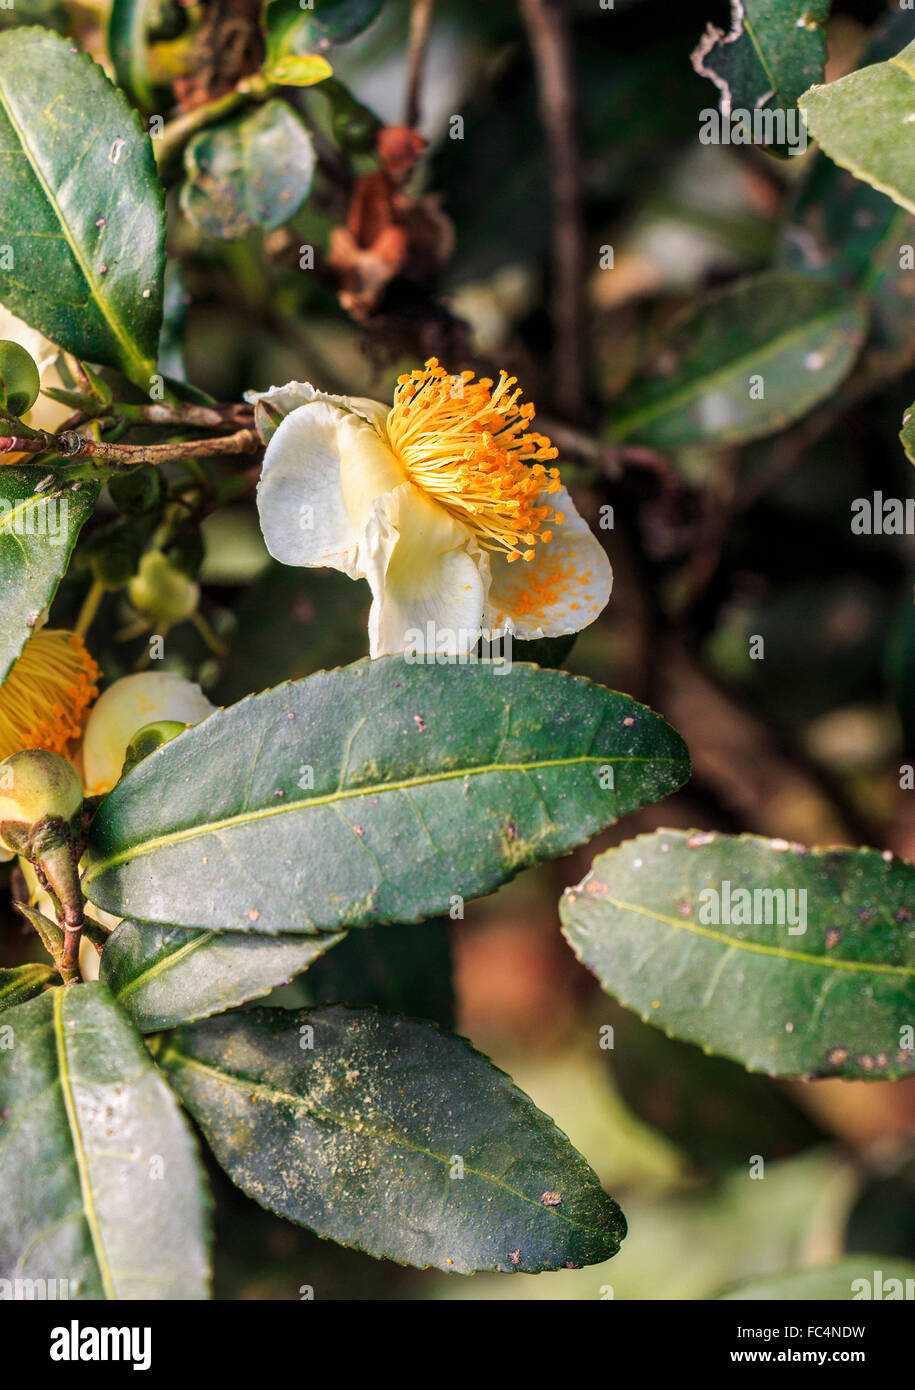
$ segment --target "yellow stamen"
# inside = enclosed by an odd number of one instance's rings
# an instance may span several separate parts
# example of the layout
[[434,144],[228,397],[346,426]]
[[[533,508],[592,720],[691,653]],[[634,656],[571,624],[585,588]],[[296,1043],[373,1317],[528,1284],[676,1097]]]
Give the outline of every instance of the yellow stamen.
[[[547,437],[529,429],[535,413],[533,403],[519,404],[521,393],[514,378],[502,371],[497,385],[485,377],[474,384],[472,371],[452,377],[431,357],[423,369],[400,376],[387,420],[388,442],[413,482],[474,531],[482,548],[505,553],[509,562],[522,558],[530,562],[535,552],[531,547],[545,520],[559,521],[549,506],[537,505],[543,491],[559,491],[558,470],[543,467],[558,454]],[[548,543],[552,533],[544,530],[538,538]]]
[[73,742],[81,737],[89,707],[97,695],[98,668],[78,636],[70,632],[42,629],[31,637],[0,689],[0,760],[20,751],[35,748],[65,754]]

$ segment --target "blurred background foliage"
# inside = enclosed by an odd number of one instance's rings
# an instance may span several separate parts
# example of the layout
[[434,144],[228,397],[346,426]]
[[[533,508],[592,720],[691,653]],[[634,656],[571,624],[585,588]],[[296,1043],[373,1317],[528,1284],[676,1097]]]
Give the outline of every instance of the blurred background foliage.
[[[695,766],[689,787],[561,862],[527,873],[453,922],[360,931],[269,1001],[279,1008],[327,999],[377,1003],[450,1024],[507,1070],[584,1153],[627,1212],[631,1233],[613,1266],[558,1274],[462,1279],[398,1268],[328,1244],[258,1209],[215,1169],[218,1297],[296,1299],[306,1285],[320,1298],[597,1298],[708,1298],[747,1280],[818,1266],[859,1250],[915,1260],[915,1083],[778,1083],[666,1038],[611,1002],[560,940],[555,902],[562,888],[582,877],[594,852],[659,825],[756,832],[809,843],[872,844],[915,858],[915,793],[900,789],[900,767],[915,756],[915,541],[911,535],[857,536],[848,523],[854,498],[908,495],[911,467],[897,439],[903,412],[915,395],[915,271],[900,269],[898,246],[915,240],[915,219],[815,152],[787,162],[752,148],[699,144],[699,113],[717,97],[689,60],[708,20],[727,25],[727,5],[707,0],[618,0],[612,12],[581,0],[567,6],[577,123],[571,204],[580,262],[571,303],[556,250],[564,207],[546,148],[531,4],[439,0],[415,97],[424,151],[396,190],[407,199],[407,257],[377,289],[344,237],[358,181],[378,173],[377,129],[404,124],[410,5],[388,0],[363,33],[327,47],[334,77],[312,86],[284,87],[278,127],[265,104],[244,136],[258,186],[238,186],[224,123],[198,133],[168,177],[170,274],[162,369],[223,402],[295,378],[334,391],[388,398],[397,372],[434,352],[450,369],[508,367],[533,398],[592,522],[610,504],[615,525],[605,535],[617,578],[611,603],[563,664],[653,705],[687,738]],[[678,313],[760,273],[801,274],[837,306],[818,351],[848,356],[818,403],[737,437],[679,418],[658,439],[619,435],[658,337]],[[189,623],[170,635],[165,666],[197,679],[219,702],[364,655],[369,590],[334,573],[281,568],[268,559],[257,528],[251,485],[210,469],[211,494],[232,502],[181,538],[184,563],[202,582],[205,616],[227,651],[217,656]],[[116,74],[145,114],[192,111],[259,61],[256,5],[156,3],[129,8]],[[873,0],[838,0],[828,25],[830,79],[915,38],[915,17]],[[93,4],[19,0],[0,23],[39,22],[71,33],[112,71],[104,14]],[[770,293],[744,306],[726,298],[706,336],[735,353]],[[142,509],[126,516],[110,502],[86,537],[146,544]],[[210,44],[239,64],[229,77],[187,65],[188,44],[209,22]],[[57,599],[61,622],[77,614],[88,578],[76,568]],[[143,638],[100,652],[109,678],[131,669]],[[121,594],[104,597],[111,633],[125,626]],[[29,951],[28,929],[7,921],[5,931]],[[791,324],[794,296],[783,291],[776,306]],[[752,635],[764,637],[764,660],[749,656]],[[754,1157],[765,1159],[765,1180],[750,1177]]]

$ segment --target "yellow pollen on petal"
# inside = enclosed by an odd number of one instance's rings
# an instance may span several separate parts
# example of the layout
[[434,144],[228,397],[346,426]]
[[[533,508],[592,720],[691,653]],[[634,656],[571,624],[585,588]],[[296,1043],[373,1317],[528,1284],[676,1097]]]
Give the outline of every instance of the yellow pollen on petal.
[[0,760],[22,750],[41,749],[63,754],[81,737],[89,707],[98,694],[99,670],[79,637],[67,631],[41,629],[31,637],[0,689]]
[[504,553],[509,561],[534,559],[533,543],[538,539],[548,543],[552,532],[540,530],[544,521],[555,519],[552,507],[538,504],[544,491],[559,491],[558,469],[546,469],[541,460],[553,460],[558,454],[547,437],[529,429],[536,410],[531,402],[521,404],[515,378],[502,371],[497,384],[487,377],[474,382],[474,372],[449,375],[434,357],[424,367],[398,377],[393,404],[386,423],[388,443],[413,483],[473,531],[481,548]]

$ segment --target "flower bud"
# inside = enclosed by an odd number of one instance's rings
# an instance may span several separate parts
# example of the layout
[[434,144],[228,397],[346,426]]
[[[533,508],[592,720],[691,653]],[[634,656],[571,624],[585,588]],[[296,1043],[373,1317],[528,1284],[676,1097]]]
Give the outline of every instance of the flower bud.
[[127,586],[130,605],[141,615],[160,625],[173,625],[190,617],[197,609],[199,598],[199,588],[191,579],[173,566],[162,551],[152,549],[141,558],[139,570]]
[[31,409],[38,397],[41,383],[37,366],[31,355],[15,341],[0,339],[0,408],[12,417],[21,418]]
[[2,832],[7,825],[12,830],[27,830],[45,817],[58,817],[70,826],[76,819],[82,806],[83,796],[80,780],[73,766],[60,755],[43,750],[30,750],[15,753],[0,763],[0,841],[8,851],[18,847],[5,839]]
[[162,720],[142,726],[133,736],[127,748],[121,776],[126,775],[130,770],[163,745],[185,731],[188,726],[184,723],[174,720]]

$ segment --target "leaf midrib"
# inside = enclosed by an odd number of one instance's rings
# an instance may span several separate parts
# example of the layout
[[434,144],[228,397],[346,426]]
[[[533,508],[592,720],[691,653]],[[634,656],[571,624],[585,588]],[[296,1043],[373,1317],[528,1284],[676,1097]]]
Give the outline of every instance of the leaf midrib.
[[594,904],[609,903],[614,907],[673,927],[731,948],[833,970],[843,970],[850,973],[869,973],[897,975],[907,978],[915,977],[915,967],[894,965],[882,962],[866,963],[816,956],[810,953],[792,951],[785,948],[733,937],[697,924],[672,917],[637,904],[626,902],[605,893],[591,895],[590,899]]
[[[326,1120],[352,1132],[432,1159],[447,1168],[451,1167],[452,1158],[410,1143],[404,1136],[385,1134],[364,1123],[356,1126],[344,1116],[337,1115],[312,1101],[285,1091],[279,1091],[260,1082],[220,1070],[187,1056],[172,1044],[168,1049],[163,1062],[175,1057],[184,1065],[214,1078],[222,1084],[230,1084],[249,1093],[254,1091],[275,1103],[285,1103],[300,1112]],[[570,1226],[593,1235],[605,1235],[603,1228],[579,1221],[555,1207],[548,1207],[514,1188],[495,1175],[485,1173],[470,1167],[465,1161],[464,1172],[496,1187],[543,1213],[564,1221]]]
[[114,313],[102,291],[101,283],[78,246],[56,198],[29,144],[25,133],[7,98],[4,86],[0,81],[0,104],[5,114],[38,183],[56,217],[64,238],[81,272],[95,304],[124,353],[124,362],[129,376],[136,381],[144,374],[148,374],[154,364],[150,359],[139,356],[129,332]]
[[512,764],[496,763],[450,770],[392,782],[371,783],[357,788],[338,789],[331,793],[303,800],[270,805],[213,821],[202,823],[156,836],[89,864],[83,876],[83,885],[88,886],[106,870],[169,845],[220,832],[240,824],[247,824],[281,815],[368,796],[434,785],[442,782],[501,772],[518,772],[528,774],[541,769],[589,764],[605,765],[613,763],[685,763],[685,758],[665,755],[647,757],[590,755]]
[[613,434],[615,438],[622,438],[649,420],[671,414],[685,404],[706,394],[722,381],[739,374],[748,366],[761,365],[804,336],[832,319],[841,320],[854,305],[853,299],[850,304],[837,305],[770,340],[769,344],[756,351],[750,351],[705,375],[696,377],[679,390],[624,416],[614,425]]
[[66,987],[59,987],[54,995],[52,1021],[61,1090],[79,1176],[83,1210],[90,1234],[106,1298],[115,1299],[116,1295],[96,1211],[89,1168],[73,1094],[62,1014],[66,991]]

